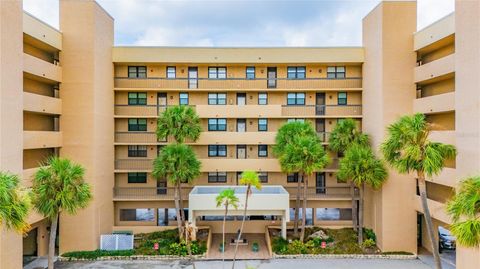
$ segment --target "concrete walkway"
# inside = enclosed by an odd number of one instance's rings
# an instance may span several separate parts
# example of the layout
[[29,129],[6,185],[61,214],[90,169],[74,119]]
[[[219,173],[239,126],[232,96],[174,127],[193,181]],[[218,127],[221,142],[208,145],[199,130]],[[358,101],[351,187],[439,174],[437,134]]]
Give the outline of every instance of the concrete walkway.
[[[265,240],[265,234],[243,234],[241,238],[246,238],[248,242],[248,245],[240,245],[238,249],[237,258],[240,260],[245,259],[249,260],[268,259],[270,258]],[[222,240],[222,234],[213,234],[212,241],[208,255],[208,259],[218,260],[222,260],[222,254],[219,249],[220,249],[220,244]],[[225,259],[233,259],[235,245],[230,245],[231,239],[236,238],[237,234],[226,234]],[[259,246],[259,252],[252,252],[252,243],[257,242]]]
[[[432,269],[420,260],[387,260],[365,259],[278,259],[276,260],[266,260],[240,261],[236,263],[236,268],[241,269],[251,268],[260,269],[281,269],[304,268],[353,269],[351,268],[360,269]],[[171,262],[153,261],[104,261],[102,262],[72,262],[56,263],[56,269],[185,269],[189,269],[194,268],[186,261],[175,261]],[[195,263],[197,269],[222,269],[222,261],[200,261]],[[225,268],[231,268],[231,262],[226,262]]]
[[[454,250],[443,250],[443,251],[440,255],[441,260],[443,269],[455,269],[456,267],[456,254]],[[424,263],[428,265],[432,268],[434,268],[434,266],[433,255],[425,249],[420,247],[419,251],[418,258]]]

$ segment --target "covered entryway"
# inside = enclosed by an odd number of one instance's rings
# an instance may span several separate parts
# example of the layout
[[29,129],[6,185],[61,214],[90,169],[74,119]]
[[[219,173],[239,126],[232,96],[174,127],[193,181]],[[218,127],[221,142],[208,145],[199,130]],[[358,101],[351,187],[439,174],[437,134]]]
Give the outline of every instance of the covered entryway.
[[[238,251],[236,259],[241,260],[248,260],[269,259],[270,256],[265,239],[265,234],[247,233],[242,236],[247,242],[247,243],[239,245]],[[208,259],[217,260],[222,259],[221,245],[222,239],[222,234],[217,233],[213,235],[210,247],[207,255]],[[231,241],[236,238],[236,234],[232,233],[227,233],[225,237],[226,238],[225,251],[225,259],[233,259],[234,254],[235,244]]]

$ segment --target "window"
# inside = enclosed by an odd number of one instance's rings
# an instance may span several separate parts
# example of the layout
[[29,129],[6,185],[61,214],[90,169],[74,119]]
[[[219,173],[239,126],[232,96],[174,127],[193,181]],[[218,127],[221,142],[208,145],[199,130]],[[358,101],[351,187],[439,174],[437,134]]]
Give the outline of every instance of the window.
[[287,174],[287,183],[294,183],[298,182],[299,178],[301,178],[302,183],[303,181],[303,177],[301,177],[298,173],[295,173],[291,174]]
[[145,92],[131,92],[129,93],[128,94],[128,105],[146,105],[147,103],[147,93]]
[[258,96],[258,104],[261,105],[267,105],[268,103],[268,94],[266,93],[259,93]]
[[157,213],[158,211],[158,221],[157,225],[160,226],[168,226],[170,220],[171,221],[175,221],[176,219],[176,209],[174,208],[158,208]]
[[147,157],[147,146],[141,145],[129,145],[128,148],[128,157]]
[[188,105],[189,103],[189,94],[187,93],[179,93],[179,104],[182,105]]
[[226,183],[227,179],[227,173],[225,172],[209,172],[208,175],[208,182],[211,183]]
[[226,131],[227,127],[227,122],[225,118],[221,118],[217,119],[215,118],[211,118],[213,119],[208,119],[208,131]]
[[258,131],[267,131],[268,129],[268,120],[266,119],[258,119]]
[[154,213],[154,209],[152,208],[139,208],[135,209],[120,209],[120,221],[153,221],[155,220]]
[[226,105],[226,93],[209,93],[208,96],[208,104],[211,105]]
[[289,118],[288,120],[287,118],[287,123],[294,122],[298,122],[305,123],[305,119],[303,118]]
[[[313,208],[306,208],[306,224],[309,225],[313,225]],[[295,208],[290,208],[290,215],[291,219],[294,219],[295,212]],[[303,213],[303,208],[299,208],[299,219],[302,219],[303,216],[302,211]]]
[[305,79],[306,77],[306,71],[304,66],[302,67],[287,67],[287,78],[290,79]]
[[261,183],[268,183],[268,172],[258,172],[258,175]]
[[338,100],[338,105],[347,105],[347,93],[345,92],[338,92],[337,98]]
[[345,74],[345,67],[343,66],[331,66],[327,67],[327,78],[332,79],[336,79],[334,78],[341,79],[342,79],[346,77]]
[[226,73],[226,67],[209,67],[208,69],[208,73],[209,79],[226,79],[227,74]]
[[227,153],[227,146],[225,145],[208,145],[208,156],[211,157],[226,157]]
[[319,220],[327,221],[334,220],[334,221],[339,220],[352,220],[352,209],[350,208],[316,208],[316,219]]
[[143,172],[137,172],[139,173],[134,172],[130,172],[129,174],[128,172],[128,183],[146,183],[147,181],[147,173]]
[[129,119],[128,120],[128,131],[147,131],[147,119],[131,118]]
[[268,155],[268,146],[266,145],[258,145],[258,157],[267,157]]
[[168,79],[172,79],[176,78],[176,67],[172,66],[168,66],[167,69],[167,73],[166,75]]
[[255,79],[255,67],[251,66],[250,67],[246,67],[246,79]]
[[287,105],[305,105],[305,93],[287,93]]
[[128,69],[128,77],[131,78],[145,78],[147,77],[147,73],[146,66],[129,66]]

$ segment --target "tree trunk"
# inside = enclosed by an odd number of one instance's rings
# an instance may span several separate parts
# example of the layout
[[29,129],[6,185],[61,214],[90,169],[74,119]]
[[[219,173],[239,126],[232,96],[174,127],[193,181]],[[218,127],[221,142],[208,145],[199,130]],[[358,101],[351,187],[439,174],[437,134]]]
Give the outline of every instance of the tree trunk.
[[232,265],[232,269],[234,269],[235,265],[235,262],[239,244],[239,241],[241,238],[246,217],[247,210],[248,204],[248,200],[251,187],[251,185],[247,185],[246,193],[245,194],[246,196],[245,201],[245,205],[244,209],[242,222],[241,224],[240,231],[239,231],[235,246],[233,261]]
[[357,231],[358,223],[357,204],[355,197],[355,186],[352,181],[351,183],[351,187],[352,203],[352,222],[353,228],[356,232]]
[[54,269],[54,261],[55,249],[56,233],[57,235],[58,220],[59,214],[57,213],[51,221],[50,232],[49,240],[48,259],[48,269]]
[[228,203],[226,203],[225,208],[225,212],[223,220],[222,231],[222,269],[224,268],[225,258],[225,234],[226,218],[228,214]]
[[359,218],[358,229],[358,244],[361,245],[362,245],[363,241],[363,229],[364,215],[363,217],[364,211],[364,199],[365,183],[362,183],[362,184],[359,190],[359,213],[358,220]]
[[418,183],[421,200],[424,213],[424,216],[429,237],[432,249],[434,260],[435,268],[440,269],[442,268],[439,254],[438,249],[438,245],[435,241],[435,233],[433,229],[433,225],[428,205],[427,201],[426,186],[425,178],[422,172],[417,172],[418,178]]
[[182,240],[183,238],[183,233],[181,215],[180,209],[179,192],[179,187],[176,183],[174,195],[175,205],[177,212],[177,218],[176,216],[177,222],[177,226],[179,235],[179,239]]
[[301,184],[301,180],[302,179],[298,178],[296,195],[296,199],[294,217],[294,229],[293,233],[294,237],[298,237],[298,224],[299,216],[300,200]]
[[181,211],[180,209],[181,217],[182,227],[184,226],[186,221],[187,221],[185,217],[184,207],[182,193],[181,187],[181,183],[180,182],[178,187],[179,193],[179,204]]
[[191,248],[191,244],[190,239],[191,233],[190,235],[190,230],[186,229],[185,230],[185,237],[187,250],[189,257],[189,259],[192,265],[193,269],[196,269],[195,262],[194,264]]
[[303,197],[302,216],[302,224],[300,236],[300,241],[302,242],[304,241],[305,233],[306,220],[307,196],[308,178],[304,173],[303,178]]

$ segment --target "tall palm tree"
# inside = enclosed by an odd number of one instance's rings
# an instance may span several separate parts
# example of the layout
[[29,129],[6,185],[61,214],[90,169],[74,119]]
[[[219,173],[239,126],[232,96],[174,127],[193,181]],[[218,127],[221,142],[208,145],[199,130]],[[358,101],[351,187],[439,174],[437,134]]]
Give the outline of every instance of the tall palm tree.
[[344,156],[340,162],[340,167],[337,175],[340,180],[351,180],[359,189],[360,196],[359,203],[358,244],[363,244],[363,227],[364,205],[364,201],[365,185],[367,185],[374,189],[380,188],[387,178],[388,174],[386,168],[381,160],[377,159],[370,147],[354,144],[347,149]]
[[0,172],[0,225],[4,225],[7,229],[11,229],[21,233],[26,233],[30,227],[26,219],[27,218],[30,206],[30,201],[28,196],[20,189],[19,184],[20,181],[18,176],[10,173]]
[[246,186],[245,197],[245,202],[244,207],[243,216],[240,229],[237,238],[235,246],[235,248],[233,260],[232,269],[234,269],[236,257],[238,249],[239,243],[243,230],[246,218],[247,211],[248,205],[248,201],[249,197],[252,193],[252,187],[253,187],[259,190],[262,188],[260,180],[257,172],[253,171],[249,171],[247,170],[242,173],[240,181],[240,184]]
[[[336,124],[329,137],[329,148],[333,151],[337,152],[339,156],[342,156],[344,153],[351,145],[356,144],[367,146],[369,146],[369,139],[367,135],[361,133],[355,120],[348,118],[341,120]],[[354,230],[357,230],[358,221],[357,208],[357,204],[354,193],[355,189],[353,182],[351,182],[352,202],[352,221]]]
[[304,241],[306,221],[307,194],[308,182],[308,177],[312,175],[316,171],[323,170],[330,160],[324,150],[320,140],[317,136],[301,136],[294,139],[291,144],[286,145],[284,154],[280,156],[279,161],[281,165],[288,173],[296,172],[303,177],[303,195],[302,218],[302,223],[300,237],[300,241]]
[[229,207],[233,207],[234,209],[238,209],[238,206],[239,200],[235,193],[234,189],[229,188],[220,192],[218,196],[216,198],[217,207],[221,207],[222,206],[225,208],[223,220],[222,231],[222,268],[224,267],[225,257],[224,259],[225,245],[225,232],[226,220],[228,213],[228,211]]
[[164,147],[159,154],[159,155],[154,161],[152,174],[156,179],[166,178],[173,185],[175,190],[174,193],[175,205],[177,213],[177,227],[179,231],[179,236],[182,240],[184,234],[183,231],[183,227],[181,211],[183,211],[183,208],[180,203],[180,199],[181,191],[180,193],[181,183],[186,183],[191,184],[195,178],[200,175],[200,168],[201,164],[191,147],[183,144],[171,144]]
[[87,207],[92,197],[90,185],[84,181],[85,170],[82,166],[71,161],[72,160],[56,157],[52,157],[35,173],[32,188],[32,200],[36,210],[51,221],[48,256],[48,268],[53,269],[54,265],[53,260],[55,249],[56,234],[58,225],[58,220],[60,211],[73,215],[79,210]]
[[[275,156],[279,159],[286,151],[286,146],[293,143],[294,139],[305,136],[315,136],[317,135],[311,124],[296,121],[294,122],[286,123],[280,127],[275,138],[275,144],[273,148],[273,152]],[[294,236],[298,236],[298,222],[299,218],[300,198],[302,180],[298,179],[297,183],[296,198],[295,203],[294,226]],[[285,167],[282,167],[282,171],[289,173]],[[282,166],[282,163],[279,164]]]
[[191,106],[177,106],[169,107],[162,113],[158,119],[156,132],[159,139],[165,139],[171,136],[178,143],[184,143],[187,139],[193,142],[197,141],[200,136],[201,131],[202,131],[200,119],[198,115]]
[[431,177],[440,173],[445,165],[445,161],[456,157],[456,150],[454,146],[446,144],[430,141],[428,137],[432,127],[426,120],[424,114],[405,115],[388,127],[386,140],[381,145],[381,150],[387,162],[400,173],[408,174],[415,171],[418,182],[418,187],[420,194],[427,230],[432,247],[436,269],[441,269],[441,264],[438,249],[438,244],[435,243],[435,239],[432,221],[427,201],[426,185],[425,176]]
[[[183,105],[177,106],[168,107],[160,116],[157,122],[157,127],[156,132],[158,140],[163,140],[169,137],[173,137],[176,143],[180,143],[182,144],[187,140],[194,142],[198,140],[202,131],[200,118],[192,107]],[[177,190],[180,192],[179,196],[180,198],[179,203],[181,208],[183,208],[183,198],[181,194],[181,187]],[[185,222],[185,216],[183,210],[181,210],[179,217],[183,224]]]
[[462,181],[455,195],[447,204],[447,211],[452,218],[453,222],[450,226],[451,233],[456,237],[458,243],[466,247],[476,248],[480,246],[480,180],[480,176],[473,176],[475,177],[470,177]]

